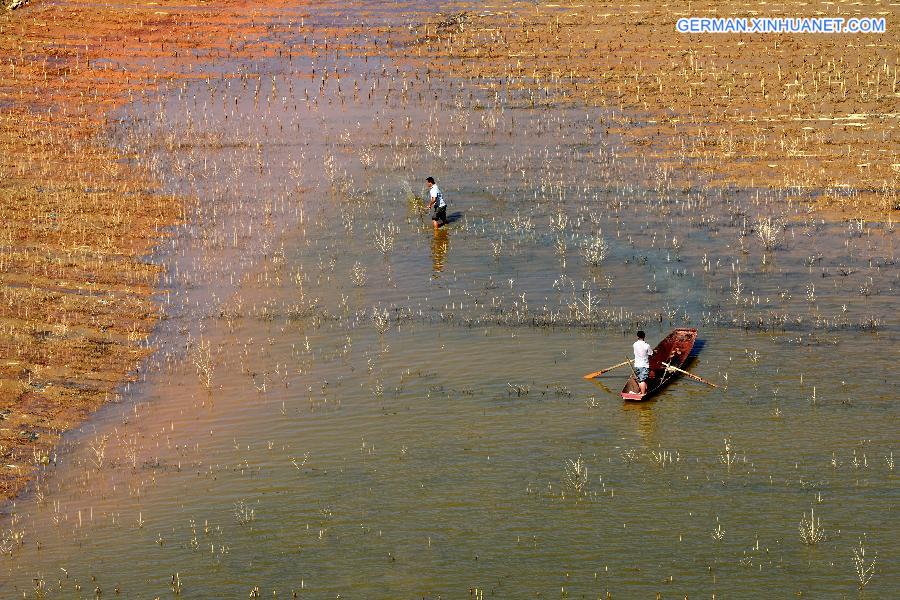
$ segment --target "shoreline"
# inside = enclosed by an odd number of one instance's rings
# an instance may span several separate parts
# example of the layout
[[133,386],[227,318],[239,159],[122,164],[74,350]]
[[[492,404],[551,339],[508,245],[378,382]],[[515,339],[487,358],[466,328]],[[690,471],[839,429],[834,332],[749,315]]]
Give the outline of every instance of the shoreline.
[[[0,48],[9,59],[0,64],[0,154],[5,175],[0,184],[0,279],[2,340],[0,344],[0,502],[12,501],[42,470],[55,463],[55,449],[61,434],[82,424],[98,407],[117,399],[120,386],[135,379],[137,366],[153,352],[147,341],[160,315],[156,295],[162,268],[145,260],[172,227],[185,221],[187,199],[155,191],[152,177],[106,143],[104,136],[112,112],[139,97],[154,93],[163,81],[194,77],[193,64],[211,61],[227,52],[232,58],[276,51],[263,41],[269,18],[286,5],[275,1],[251,8],[244,2],[221,2],[201,8],[177,2],[100,7],[81,0],[63,5],[34,2],[0,16]],[[245,36],[240,50],[229,47],[235,35]]]

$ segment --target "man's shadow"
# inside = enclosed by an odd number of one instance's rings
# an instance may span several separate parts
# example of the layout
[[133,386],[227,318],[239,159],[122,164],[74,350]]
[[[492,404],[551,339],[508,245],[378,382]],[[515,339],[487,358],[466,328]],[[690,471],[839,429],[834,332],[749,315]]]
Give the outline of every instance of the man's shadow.
[[462,211],[456,211],[447,215],[447,224],[451,224],[456,222],[462,219],[463,215]]

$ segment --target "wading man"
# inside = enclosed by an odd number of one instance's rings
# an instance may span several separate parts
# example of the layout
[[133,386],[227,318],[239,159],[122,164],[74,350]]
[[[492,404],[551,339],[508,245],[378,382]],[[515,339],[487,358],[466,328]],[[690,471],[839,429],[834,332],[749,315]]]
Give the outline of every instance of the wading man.
[[638,339],[633,343],[634,355],[634,363],[635,375],[640,387],[640,392],[642,395],[647,393],[647,381],[649,377],[649,357],[653,352],[652,348],[645,342],[645,332],[641,330],[636,333]]
[[434,177],[427,177],[426,182],[430,196],[430,201],[428,205],[428,209],[433,211],[432,216],[432,220],[435,230],[448,223],[446,212],[447,205],[440,190],[436,184]]

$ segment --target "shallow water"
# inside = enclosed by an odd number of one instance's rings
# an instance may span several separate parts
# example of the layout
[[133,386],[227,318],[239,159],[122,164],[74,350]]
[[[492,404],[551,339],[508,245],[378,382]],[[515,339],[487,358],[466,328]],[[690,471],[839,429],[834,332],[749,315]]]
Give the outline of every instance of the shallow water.
[[[4,596],[90,597],[119,588],[123,597],[181,596],[187,598],[270,596],[389,598],[490,596],[655,597],[857,596],[851,550],[864,535],[868,558],[877,554],[876,572],[864,595],[881,599],[897,589],[897,494],[891,455],[896,439],[896,270],[894,229],[874,223],[824,223],[795,200],[756,190],[677,189],[652,165],[629,157],[602,125],[611,116],[592,108],[537,109],[504,88],[427,77],[387,58],[344,53],[307,63],[270,58],[253,65],[221,64],[218,68],[262,74],[257,79],[200,80],[129,108],[116,142],[138,150],[173,192],[197,194],[191,220],[157,255],[169,268],[157,354],[121,399],[67,439],[52,467],[2,527],[25,535],[0,562]],[[690,370],[721,384],[718,390],[680,379],[652,402],[625,405],[617,395],[625,376],[620,369],[592,384],[582,374],[624,360],[639,326],[653,344],[677,325],[698,326],[703,342]],[[426,173],[437,176],[456,221],[438,236],[407,198],[405,179],[416,194]],[[765,256],[753,227],[760,216],[783,216],[781,242]],[[801,541],[797,524],[813,508],[827,537],[811,547]],[[610,248],[600,267],[586,265],[579,248],[599,231]],[[194,363],[207,343],[213,367],[211,390],[204,389]],[[388,23],[416,20],[413,3],[372,17]],[[588,474],[580,490],[567,479],[567,462],[582,458]],[[348,19],[325,8],[306,16],[312,25]],[[375,247],[378,234],[394,239],[388,253]],[[387,311],[383,335],[372,318]]]

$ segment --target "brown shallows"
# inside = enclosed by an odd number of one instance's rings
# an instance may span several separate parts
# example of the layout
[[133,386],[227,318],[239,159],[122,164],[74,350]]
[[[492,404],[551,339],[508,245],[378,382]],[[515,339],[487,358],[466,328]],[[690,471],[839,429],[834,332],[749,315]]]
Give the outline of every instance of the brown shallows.
[[144,259],[167,229],[184,218],[184,199],[156,193],[150,178],[101,141],[110,112],[167,79],[197,77],[197,66],[224,58],[272,56],[285,51],[271,35],[293,24],[272,25],[286,14],[300,18],[303,2],[216,2],[191,5],[181,2],[99,4],[82,0],[60,3],[33,1],[22,9],[0,14],[0,285],[0,500],[12,498],[40,466],[51,461],[53,448],[61,431],[72,428],[104,402],[115,397],[115,389],[134,374],[138,362],[152,351],[145,342],[159,314],[151,297],[161,270]]
[[[472,3],[465,15],[436,19],[419,31],[409,56],[438,71],[464,77],[483,78],[484,85],[517,89],[535,106],[588,104],[613,108],[615,116],[605,123],[611,131],[622,135],[631,153],[655,159],[677,179],[680,174],[700,173],[708,185],[732,185],[807,191],[820,208],[838,209],[842,215],[884,220],[896,218],[900,177],[900,73],[900,5],[812,5],[778,2],[755,6],[740,2],[639,2],[622,5],[594,0],[545,4],[516,2]],[[886,17],[887,34],[789,34],[767,35],[680,34],[674,28],[679,17]]]

